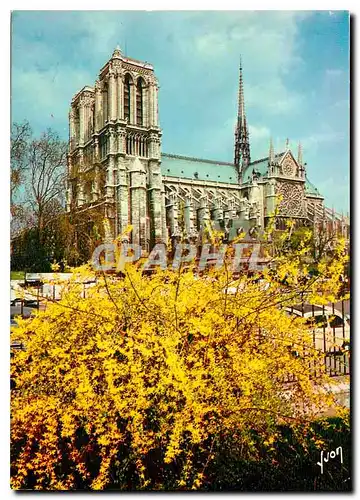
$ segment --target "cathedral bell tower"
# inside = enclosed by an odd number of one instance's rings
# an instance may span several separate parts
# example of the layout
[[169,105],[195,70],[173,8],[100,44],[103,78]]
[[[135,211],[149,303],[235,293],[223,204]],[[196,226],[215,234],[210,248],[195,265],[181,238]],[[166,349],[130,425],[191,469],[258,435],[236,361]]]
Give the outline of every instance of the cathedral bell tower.
[[[104,221],[105,242],[110,243],[131,225],[133,229],[130,238],[130,242],[139,245],[148,251],[155,243],[166,240],[166,233],[164,229],[165,209],[162,202],[161,149],[161,132],[158,115],[158,82],[152,65],[124,55],[118,46],[109,60],[101,69],[94,87],[85,87],[75,95],[71,103],[70,118],[70,148],[68,160],[68,183],[67,206],[75,205],[90,213],[101,210]],[[74,169],[74,164],[79,166],[76,175],[69,176]]]
[[245,111],[244,92],[243,83],[242,64],[240,58],[239,79],[238,102],[238,109],[237,122],[235,132],[235,144],[234,163],[237,169],[239,183],[242,183],[242,171],[250,162],[250,150],[249,135]]

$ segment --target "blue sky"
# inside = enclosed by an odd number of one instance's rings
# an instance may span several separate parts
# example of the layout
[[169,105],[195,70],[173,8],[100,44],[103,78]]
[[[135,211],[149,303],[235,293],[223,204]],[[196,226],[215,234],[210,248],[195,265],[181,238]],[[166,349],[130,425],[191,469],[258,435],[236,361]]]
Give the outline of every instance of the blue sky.
[[100,69],[110,57],[117,43],[126,55],[152,63],[160,83],[159,100],[160,123],[163,130],[162,151],[167,152],[227,161],[233,161],[234,126],[236,119],[239,54],[242,54],[244,72],[246,109],[250,132],[252,160],[267,155],[271,135],[277,151],[282,150],[288,136],[292,150],[296,154],[298,141],[302,141],[309,178],[325,197],[327,206],[346,213],[349,208],[349,24],[347,12],[335,11],[292,12],[288,11],[179,12],[43,11],[16,11],[12,17],[12,121],[29,120],[36,135],[51,126],[66,140],[68,136],[67,115],[72,96],[86,84],[93,85]]

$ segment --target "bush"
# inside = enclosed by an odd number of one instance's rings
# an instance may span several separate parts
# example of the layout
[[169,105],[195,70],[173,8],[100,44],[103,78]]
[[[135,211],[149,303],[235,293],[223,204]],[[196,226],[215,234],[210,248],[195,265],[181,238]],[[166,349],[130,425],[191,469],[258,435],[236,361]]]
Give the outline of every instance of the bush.
[[[228,269],[214,270],[199,278],[191,268],[177,271],[159,271],[150,276],[143,276],[140,266],[128,265],[120,278],[99,277],[97,284],[83,297],[83,287],[74,279],[89,274],[89,268],[77,270],[61,302],[50,304],[33,319],[20,321],[13,335],[25,344],[25,350],[16,352],[12,360],[12,376],[15,386],[12,392],[12,487],[16,489],[80,489],[163,490],[264,488],[275,489],[292,458],[281,462],[293,445],[285,435],[296,436],[297,456],[303,456],[313,421],[326,406],[335,405],[333,397],[321,389],[328,380],[323,372],[316,380],[312,378],[312,367],[317,364],[321,373],[322,355],[313,348],[312,337],[302,319],[293,320],[279,306],[297,303],[305,285],[309,296],[319,294],[319,281],[301,286],[296,260],[279,262],[276,276],[264,275],[269,284],[265,289],[257,280],[244,276],[237,281],[238,292],[232,295],[226,293],[231,280]],[[323,269],[327,279],[322,281],[321,300],[328,300],[327,292],[333,295],[340,266],[335,263]],[[289,284],[285,292],[278,279],[286,273]],[[295,382],[284,386],[284,380],[289,374]],[[259,472],[265,476],[255,486]],[[294,486],[302,482],[294,476]],[[299,356],[292,355],[295,346]],[[273,460],[280,462],[274,468]]]
[[[274,448],[271,452],[263,446],[261,438],[257,435],[257,443],[261,450],[259,460],[244,460],[234,443],[223,443],[219,448],[218,452],[207,473],[207,477],[202,488],[206,491],[301,491],[352,491],[351,470],[351,436],[348,418],[330,418],[315,421],[308,430],[305,439],[298,439],[292,428],[287,426],[278,427],[277,437],[273,444]],[[320,450],[328,451],[335,450],[338,446],[342,446],[343,456],[343,464],[338,456],[324,465],[323,475],[318,464],[320,460]]]

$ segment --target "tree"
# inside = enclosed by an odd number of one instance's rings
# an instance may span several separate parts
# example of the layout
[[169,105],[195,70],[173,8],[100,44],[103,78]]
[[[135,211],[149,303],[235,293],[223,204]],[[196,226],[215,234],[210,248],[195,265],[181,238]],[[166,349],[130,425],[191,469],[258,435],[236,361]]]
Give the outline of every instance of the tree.
[[[17,269],[25,269],[31,271],[48,271],[54,257],[64,253],[63,245],[66,235],[61,232],[64,213],[65,171],[67,144],[53,131],[49,129],[38,138],[32,138],[31,129],[29,123],[25,121],[20,124],[16,123],[12,124],[11,145],[11,203],[12,219],[11,223],[12,243],[12,252],[11,265]],[[54,244],[59,244],[55,249]]]
[[74,211],[70,213],[61,212],[62,208],[54,206],[52,211],[58,215],[48,219],[43,231],[43,241],[40,245],[38,229],[33,221],[29,223],[29,227],[20,231],[12,238],[11,267],[14,271],[20,269],[30,272],[50,272],[51,266],[54,262],[58,263],[62,271],[69,266],[77,266],[89,260],[96,246],[100,244],[103,233],[102,217],[95,212],[91,216],[86,212]]
[[11,226],[11,234],[16,236],[27,225],[29,214],[24,205],[20,188],[23,184],[29,167],[28,146],[32,133],[30,125],[26,120],[21,123],[13,122],[11,129],[10,167],[10,194]]
[[11,175],[10,191],[11,197],[11,201],[12,207],[15,202],[14,198],[20,186],[24,180],[24,176],[29,166],[28,149],[28,145],[32,132],[29,122],[25,121],[21,123],[13,122],[11,129],[11,148],[10,153]]
[[63,240],[64,256],[69,264],[73,266],[77,266],[85,263],[89,261],[96,247],[101,244],[104,236],[103,219],[103,215],[96,208],[83,211],[74,209],[63,219],[63,223],[62,232],[64,236]]
[[[303,320],[288,317],[282,307],[298,303],[305,293],[309,301],[325,303],[339,292],[339,272],[343,265],[342,242],[333,252],[333,259],[319,266],[320,275],[304,283],[303,278],[307,271],[301,259],[303,247],[291,255],[277,255],[275,270],[263,270],[262,275],[270,286],[264,288],[255,277],[241,276],[234,285],[228,265],[199,276],[194,267],[158,271],[147,277],[142,271],[143,262],[127,265],[118,278],[100,275],[95,286],[87,290],[85,298],[82,281],[94,272],[87,266],[76,270],[59,303],[51,303],[33,319],[20,321],[12,336],[25,344],[25,350],[14,353],[11,371],[14,387],[12,391],[12,488],[45,489],[198,489],[209,480],[208,469],[218,460],[223,442],[231,454],[255,460],[268,450],[271,454],[278,436],[279,424],[286,424],[302,443],[313,420],[327,406],[337,407],[333,397],[323,389],[329,380],[324,371],[323,354],[314,348],[311,333]],[[226,293],[230,284],[237,289],[234,294]],[[284,383],[289,375],[294,382],[289,386]],[[285,275],[288,283],[285,290],[281,282]],[[314,439],[315,446],[323,446],[323,441]],[[313,377],[314,366],[318,372],[318,379]]]
[[66,165],[67,143],[60,140],[59,136],[49,128],[40,138],[32,141],[29,145],[29,186],[27,191],[28,195],[28,202],[35,217],[39,238],[40,245],[44,243],[44,230],[47,224],[62,212],[64,204],[65,182]]
[[[52,262],[66,262],[77,265],[88,261],[98,241],[102,225],[102,215],[93,210],[90,221],[89,213],[85,213],[73,206],[67,215],[64,211],[64,202],[67,143],[61,140],[56,132],[49,129],[38,138],[32,138],[29,124],[25,122],[21,124],[13,123],[12,130],[11,152],[12,158],[12,196],[18,195],[17,202],[12,204],[12,266],[33,271],[49,271]],[[94,173],[90,171],[81,174],[85,180],[90,181]]]

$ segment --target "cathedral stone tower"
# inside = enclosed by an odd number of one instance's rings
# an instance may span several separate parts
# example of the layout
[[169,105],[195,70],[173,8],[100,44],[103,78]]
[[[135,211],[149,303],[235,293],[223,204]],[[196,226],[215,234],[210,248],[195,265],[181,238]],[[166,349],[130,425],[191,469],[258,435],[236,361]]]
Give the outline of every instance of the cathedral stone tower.
[[129,224],[133,228],[129,242],[139,245],[145,251],[151,250],[156,243],[171,241],[175,243],[183,234],[190,242],[201,244],[204,232],[209,221],[222,230],[229,241],[240,232],[263,228],[273,219],[275,207],[277,229],[284,229],[288,218],[295,219],[298,224],[316,225],[323,217],[323,198],[307,179],[301,145],[296,160],[290,150],[288,140],[284,151],[276,153],[271,141],[268,157],[251,160],[248,127],[245,112],[243,74],[240,61],[237,122],[235,133],[234,163],[161,153],[161,133],[158,117],[158,85],[152,65],[127,57],[117,47],[110,59],[102,68],[94,87],[86,86],[72,98],[69,118],[70,128],[67,185],[67,210],[81,215],[76,223],[91,230],[91,225],[102,223],[105,243],[110,243],[117,237],[124,234]]
[[133,227],[131,238],[132,243],[140,244],[142,248],[149,249],[155,242],[165,240],[163,217],[165,217],[162,200],[162,181],[160,168],[161,156],[160,150],[161,140],[161,132],[158,119],[158,85],[152,65],[123,56],[120,48],[116,48],[111,58],[100,71],[99,77],[94,87],[85,87],[73,97],[70,112],[70,151],[68,157],[68,184],[67,199],[68,211],[72,207],[82,207],[89,210],[102,208],[105,222],[105,240],[109,242],[122,233],[129,224]]

